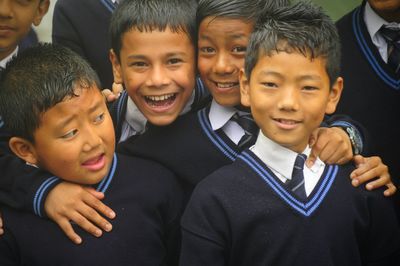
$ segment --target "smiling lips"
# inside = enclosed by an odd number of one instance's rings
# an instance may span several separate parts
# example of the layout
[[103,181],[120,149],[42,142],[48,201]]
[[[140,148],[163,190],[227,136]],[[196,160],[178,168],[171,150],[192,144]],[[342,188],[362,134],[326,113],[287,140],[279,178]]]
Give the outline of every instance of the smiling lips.
[[83,167],[91,171],[97,171],[102,169],[105,165],[106,161],[105,155],[104,153],[100,155],[88,160],[83,163],[82,164]]
[[278,127],[282,129],[289,130],[296,128],[300,123],[300,121],[296,120],[288,119],[274,118],[273,120],[275,121]]
[[157,95],[149,96],[144,96],[144,98],[146,102],[150,107],[157,108],[167,108],[171,106],[175,101],[178,94],[179,93],[171,93],[169,94],[160,95],[156,96]]
[[8,26],[4,26],[0,25],[0,36],[5,36],[11,34],[14,30],[14,28]]
[[239,83],[237,82],[226,82],[222,83],[216,82],[215,84],[218,89],[222,91],[226,90],[235,89],[239,86]]

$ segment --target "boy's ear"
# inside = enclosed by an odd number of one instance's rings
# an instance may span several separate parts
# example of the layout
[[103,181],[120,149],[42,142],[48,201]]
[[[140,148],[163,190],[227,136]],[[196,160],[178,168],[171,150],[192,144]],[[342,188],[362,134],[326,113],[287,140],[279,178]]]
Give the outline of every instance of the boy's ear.
[[114,79],[114,83],[121,84],[123,83],[122,74],[121,64],[120,64],[118,56],[117,56],[113,50],[114,49],[110,49],[109,54],[109,58],[112,64],[113,73]]
[[13,153],[26,162],[36,165],[38,164],[38,161],[34,146],[33,146],[31,142],[30,142],[25,139],[18,137],[12,137],[9,141],[9,146]]
[[35,15],[32,22],[33,25],[38,26],[41,22],[41,21],[44,16],[48,11],[50,3],[50,1],[48,0],[42,0],[44,1],[40,1],[40,2]]
[[247,77],[243,68],[242,68],[239,73],[240,92],[241,94],[241,104],[246,107],[250,107],[250,97],[249,95],[250,81]]
[[327,114],[331,114],[335,112],[336,108],[337,105],[340,99],[343,88],[343,78],[339,77],[338,77],[332,87],[330,91],[328,102],[325,113]]

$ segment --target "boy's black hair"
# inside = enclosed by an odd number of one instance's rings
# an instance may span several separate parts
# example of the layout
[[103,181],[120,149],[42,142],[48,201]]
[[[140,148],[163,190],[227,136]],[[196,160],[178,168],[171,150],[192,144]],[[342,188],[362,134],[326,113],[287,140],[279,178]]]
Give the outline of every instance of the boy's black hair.
[[198,7],[196,17],[198,27],[202,21],[207,17],[221,17],[233,19],[239,19],[248,22],[252,22],[256,21],[262,10],[267,10],[275,7],[289,4],[290,0],[198,0]]
[[123,0],[112,14],[110,25],[111,46],[116,55],[119,57],[122,44],[122,38],[124,34],[134,28],[142,32],[150,32],[154,30],[164,31],[168,27],[174,32],[183,31],[188,35],[194,46],[197,44],[197,33],[196,16],[197,0]]
[[72,97],[76,96],[75,92],[77,88],[87,89],[93,87],[100,88],[100,83],[97,75],[87,62],[77,54],[68,48],[53,44],[40,44],[25,50],[7,64],[5,69],[0,74],[0,112],[6,129],[14,136],[20,137],[34,143],[34,133],[36,129],[40,127],[42,114],[57,104],[63,101],[67,97]]
[[309,2],[301,1],[288,7],[287,6],[266,10],[261,15],[250,38],[245,59],[245,72],[247,77],[250,78],[251,72],[256,64],[260,56],[270,55],[274,52],[278,52],[282,51],[289,52],[299,52],[313,59],[319,57],[326,59],[326,68],[330,81],[331,87],[339,75],[340,69],[340,42],[336,27],[330,17],[323,12],[322,8],[315,5]]

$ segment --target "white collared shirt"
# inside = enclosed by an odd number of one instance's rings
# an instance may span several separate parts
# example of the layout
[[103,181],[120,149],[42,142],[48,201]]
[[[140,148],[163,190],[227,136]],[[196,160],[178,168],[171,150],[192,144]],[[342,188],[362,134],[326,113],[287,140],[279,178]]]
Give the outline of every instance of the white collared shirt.
[[13,57],[17,55],[18,51],[18,45],[15,50],[9,55],[2,60],[0,62],[0,66],[1,68],[5,68],[8,61],[10,61]]
[[384,25],[389,25],[392,27],[396,28],[400,28],[400,24],[398,23],[392,22],[390,23],[385,20],[378,15],[371,7],[368,2],[367,2],[365,6],[364,19],[366,26],[371,37],[373,43],[378,49],[381,56],[385,63],[387,63],[388,59],[387,43],[383,36],[380,34],[379,29]]
[[[297,155],[297,153],[282,146],[274,142],[267,137],[260,131],[255,145],[250,148],[251,151],[264,162],[275,175],[284,183],[291,178],[294,165]],[[305,183],[305,190],[307,196],[311,193],[318,182],[325,168],[325,165],[318,157],[313,166],[309,168],[305,165],[303,171]],[[308,145],[302,153],[309,156],[311,150]]]
[[234,121],[230,121],[230,118],[238,111],[233,107],[227,107],[219,105],[214,99],[212,101],[209,114],[209,118],[212,129],[215,131],[221,128],[225,134],[236,144],[238,144],[241,138],[245,133],[242,127]]
[[[145,132],[146,128],[147,119],[143,114],[138,108],[130,97],[128,97],[127,104],[127,108],[124,121],[122,125],[121,134],[121,138],[120,136],[119,143],[125,140],[131,136],[141,134]],[[195,92],[193,89],[193,92],[185,106],[182,111],[180,115],[184,114],[191,110],[191,105],[193,104],[195,96]]]

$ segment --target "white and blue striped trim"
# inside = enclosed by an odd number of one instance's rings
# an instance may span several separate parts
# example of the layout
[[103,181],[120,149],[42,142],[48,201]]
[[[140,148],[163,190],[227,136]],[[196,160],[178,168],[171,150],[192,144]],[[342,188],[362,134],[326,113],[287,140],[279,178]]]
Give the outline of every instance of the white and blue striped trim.
[[357,41],[363,53],[377,75],[389,86],[396,90],[400,90],[400,79],[396,79],[390,76],[382,67],[374,56],[364,37],[362,33],[361,26],[362,17],[361,12],[361,6],[354,11],[352,18],[352,22],[353,30],[355,34]]
[[108,175],[104,178],[103,179],[97,187],[96,190],[100,192],[105,193],[109,186],[114,176],[117,165],[117,157],[115,153],[114,154],[112,164],[109,171]]
[[233,150],[225,141],[214,132],[209,121],[207,116],[207,112],[206,108],[204,108],[198,112],[198,116],[200,124],[203,130],[212,143],[225,155],[230,159],[233,161],[237,158],[238,154],[238,153]]
[[0,118],[0,127],[1,129],[4,125],[4,120],[3,122],[1,115]]
[[[41,205],[43,198],[43,196],[47,189],[55,182],[59,180],[61,180],[57,177],[53,176],[44,181],[37,191],[34,197],[33,204],[33,209],[35,214],[43,218],[42,214]],[[114,152],[112,164],[109,171],[108,175],[101,181],[96,190],[100,192],[105,193],[109,186],[114,176],[116,170],[117,164],[117,157],[115,153]]]
[[202,99],[207,95],[209,94],[208,90],[205,87],[200,77],[197,77],[196,80],[196,84],[195,91],[198,96],[197,97],[198,99]]
[[47,189],[55,182],[59,180],[59,178],[52,176],[44,181],[37,191],[34,197],[33,202],[33,209],[35,214],[41,217],[44,217],[42,216],[41,207],[41,203],[43,199],[43,196]]
[[295,210],[301,214],[307,217],[311,215],[318,207],[321,203],[330,189],[336,177],[338,170],[338,165],[332,165],[328,166],[328,170],[326,171],[326,175],[321,177],[323,180],[317,189],[316,193],[313,194],[312,198],[308,198],[306,202],[302,202],[297,199],[291,195],[281,183],[279,182],[262,166],[250,155],[248,151],[244,151],[238,158],[245,162],[248,166],[254,170],[271,188],[281,198],[290,206]]
[[116,7],[114,3],[110,0],[100,0],[100,1],[106,8],[107,9],[111,12],[113,12],[114,11]]

